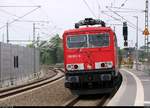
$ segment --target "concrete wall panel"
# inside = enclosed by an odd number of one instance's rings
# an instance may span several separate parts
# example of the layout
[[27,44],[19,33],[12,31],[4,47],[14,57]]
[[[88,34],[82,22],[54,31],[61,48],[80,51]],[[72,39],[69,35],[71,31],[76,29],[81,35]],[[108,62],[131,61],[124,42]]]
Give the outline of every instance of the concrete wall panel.
[[[1,82],[8,80],[6,81],[13,80],[22,79],[26,77],[31,76],[34,72],[34,50],[33,48],[29,48],[21,46],[8,44],[4,43],[0,43],[0,83],[3,83]],[[41,71],[39,69],[40,61],[39,57],[40,55],[39,50],[36,49],[35,51],[35,55],[36,63],[35,61],[36,72],[37,72]],[[18,68],[14,67],[14,57],[17,56],[18,56]]]

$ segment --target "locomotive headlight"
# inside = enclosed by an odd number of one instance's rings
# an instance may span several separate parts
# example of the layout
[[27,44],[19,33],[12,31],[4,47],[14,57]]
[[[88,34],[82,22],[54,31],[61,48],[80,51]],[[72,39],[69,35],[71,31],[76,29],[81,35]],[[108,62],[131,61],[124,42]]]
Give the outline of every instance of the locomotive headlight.
[[74,65],[74,69],[78,69],[78,65]]
[[106,65],[105,63],[101,63],[101,66],[102,68],[107,66]]
[[113,64],[111,61],[109,62],[97,62],[95,63],[95,67],[96,69],[107,68],[112,68]]
[[73,65],[71,64],[67,64],[66,66],[67,70],[72,70]]
[[82,63],[80,64],[67,64],[66,66],[67,70],[83,70],[84,69],[84,65]]

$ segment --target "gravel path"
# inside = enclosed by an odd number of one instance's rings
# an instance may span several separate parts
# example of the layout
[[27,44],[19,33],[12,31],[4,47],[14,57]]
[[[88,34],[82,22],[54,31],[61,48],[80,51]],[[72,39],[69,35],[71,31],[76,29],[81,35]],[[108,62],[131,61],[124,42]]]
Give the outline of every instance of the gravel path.
[[56,82],[57,83],[49,84],[45,85],[38,89],[34,89],[26,92],[24,93],[19,94],[6,99],[0,100],[0,106],[60,106],[62,105],[67,101],[73,98],[74,97],[70,92],[69,90],[64,87],[64,78],[62,78],[62,79]]

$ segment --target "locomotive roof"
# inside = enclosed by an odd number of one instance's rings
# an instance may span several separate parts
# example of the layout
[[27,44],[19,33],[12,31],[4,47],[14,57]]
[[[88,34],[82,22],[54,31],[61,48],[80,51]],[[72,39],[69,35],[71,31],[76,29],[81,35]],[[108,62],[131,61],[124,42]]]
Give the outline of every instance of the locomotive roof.
[[63,33],[70,33],[79,32],[83,32],[86,31],[84,32],[89,31],[99,31],[97,30],[106,31],[111,31],[113,30],[109,27],[82,27],[84,28],[72,29],[67,30]]

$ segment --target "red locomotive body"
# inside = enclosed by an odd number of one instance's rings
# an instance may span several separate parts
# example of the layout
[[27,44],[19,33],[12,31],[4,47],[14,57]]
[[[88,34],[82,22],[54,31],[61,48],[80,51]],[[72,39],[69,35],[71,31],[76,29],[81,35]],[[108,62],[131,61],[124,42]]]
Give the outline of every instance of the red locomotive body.
[[69,88],[73,93],[80,94],[90,94],[101,93],[110,92],[114,86],[115,82],[116,77],[117,79],[118,73],[118,59],[117,46],[117,42],[115,34],[110,27],[104,27],[98,26],[100,27],[87,27],[69,30],[65,31],[63,35],[64,58],[65,76],[65,87]]

